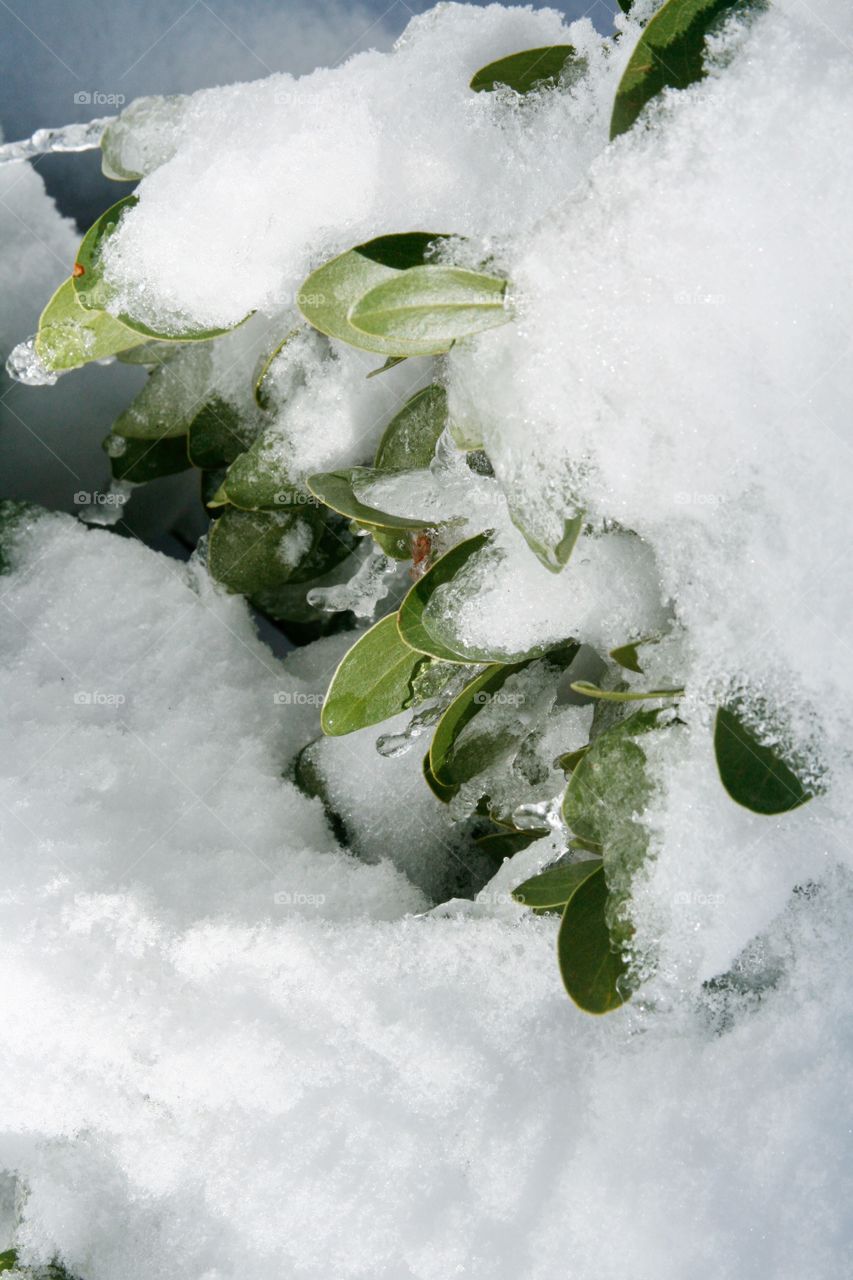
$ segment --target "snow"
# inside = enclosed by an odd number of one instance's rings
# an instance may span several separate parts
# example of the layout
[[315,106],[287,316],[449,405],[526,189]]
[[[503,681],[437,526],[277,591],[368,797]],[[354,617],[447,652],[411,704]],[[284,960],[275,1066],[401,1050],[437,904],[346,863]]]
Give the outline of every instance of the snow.
[[[392,55],[362,54],[337,69],[194,94],[170,159],[148,176],[110,251],[109,272],[126,305],[151,322],[179,314],[203,324],[230,324],[257,308],[256,328],[283,336],[297,319],[293,298],[311,266],[369,236],[417,227],[468,234],[510,277],[515,321],[454,349],[443,367],[454,428],[483,440],[496,479],[469,472],[443,439],[428,477],[368,485],[364,495],[405,513],[420,494],[436,518],[465,518],[447,537],[495,528],[494,574],[472,602],[456,581],[435,606],[464,641],[519,648],[572,635],[602,650],[676,625],[673,637],[644,649],[644,681],[685,683],[679,730],[650,740],[650,857],[632,884],[634,946],[647,978],[631,1004],[597,1021],[566,1000],[554,960],[555,920],[524,913],[508,892],[554,855],[551,835],[505,864],[475,902],[465,900],[461,832],[419,779],[423,737],[402,755],[374,752],[376,737],[402,734],[407,717],[344,739],[317,740],[321,698],[351,635],[326,638],[280,663],[257,639],[245,604],[214,587],[198,562],[183,568],[134,542],[51,515],[19,522],[1,584],[0,825],[3,831],[0,1162],[17,1181],[20,1223],[3,1211],[26,1258],[60,1256],[82,1280],[264,1280],[271,1275],[368,1280],[623,1280],[836,1280],[849,1272],[853,1050],[849,986],[853,909],[850,822],[849,352],[853,283],[844,230],[849,220],[852,16],[841,0],[779,0],[748,29],[716,36],[717,70],[690,91],[662,96],[648,124],[606,147],[610,102],[637,27],[627,18],[619,48],[551,11],[444,5],[414,21]],[[369,381],[367,356],[305,337],[271,371],[275,447],[300,481],[312,471],[367,462],[389,418],[437,369],[414,360]],[[784,817],[763,818],[733,804],[720,787],[710,742],[711,712],[722,695],[751,689],[753,716],[804,753],[823,794]],[[568,39],[586,52],[591,74],[581,84],[522,103],[466,90],[472,72],[504,52]],[[556,576],[539,563],[508,515],[544,538],[580,506],[588,522],[568,567]],[[561,705],[538,748],[544,766],[583,741],[589,709]],[[309,764],[339,823],[292,780]],[[66,405],[85,374],[33,394]],[[67,230],[41,209],[65,260]],[[32,276],[49,291],[51,269],[39,258]],[[511,721],[508,701],[486,712]]]

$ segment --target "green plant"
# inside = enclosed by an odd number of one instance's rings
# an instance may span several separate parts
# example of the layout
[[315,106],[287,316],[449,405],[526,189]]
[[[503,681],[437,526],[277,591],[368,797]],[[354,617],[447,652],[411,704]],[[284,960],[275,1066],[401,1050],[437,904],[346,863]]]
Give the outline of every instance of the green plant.
[[[681,683],[642,687],[642,651],[665,637],[632,638],[599,660],[599,683],[577,678],[575,669],[583,637],[563,635],[554,643],[510,654],[489,644],[473,645],[447,620],[447,591],[471,592],[500,565],[490,523],[451,501],[439,518],[426,505],[403,515],[381,509],[372,493],[387,481],[413,481],[408,492],[423,492],[437,448],[454,443],[473,474],[492,475],[489,457],[449,419],[440,362],[454,344],[513,321],[512,286],[486,256],[471,269],[472,248],[445,232],[412,231],[375,237],[317,266],[300,289],[301,325],[287,324],[259,353],[249,342],[250,323],[227,332],[174,326],[159,333],[123,311],[117,317],[101,268],[102,249],[137,198],[131,195],[106,212],[84,238],[71,279],[58,290],[43,313],[35,347],[50,369],[61,370],[110,355],[150,367],[148,385],[116,422],[106,445],[116,481],[139,484],[193,466],[200,472],[203,499],[212,517],[207,560],[212,576],[303,638],[325,625],[316,594],[351,578],[363,538],[390,561],[412,561],[414,581],[396,609],[358,637],[332,678],[321,717],[323,732],[343,736],[412,709],[434,732],[424,763],[424,781],[493,858],[507,857],[555,827],[566,839],[562,861],[520,884],[514,896],[536,912],[561,911],[558,958],[566,989],[581,1009],[605,1013],[627,1000],[639,976],[631,951],[630,882],[649,854],[650,838],[643,819],[656,785],[648,758],[651,747],[684,731],[678,715]],[[363,465],[293,478],[289,473],[281,422],[288,415],[280,384],[297,383],[304,351],[331,360],[339,342],[385,359],[369,377],[415,356],[435,359],[436,380],[413,396],[388,424],[375,455]],[[705,38],[714,26],[738,11],[760,7],[756,0],[668,0],[645,27],[617,88],[610,128],[613,139],[632,128],[662,89],[681,91],[704,76]],[[760,815],[780,815],[805,803],[813,793],[784,751],[768,743],[748,697],[739,694],[718,707],[712,743],[722,784],[733,800]],[[521,51],[477,71],[470,83],[474,92],[546,93],[585,71],[571,46]],[[586,523],[582,509],[567,501],[558,536],[543,542],[508,490],[502,497],[534,555],[556,575],[564,571]],[[596,706],[588,745],[554,759],[547,746],[567,697]],[[137,176],[120,172],[109,130],[104,140],[105,166],[116,177]],[[216,374],[218,360],[232,372],[226,388]],[[524,715],[514,714],[513,698],[524,700]]]

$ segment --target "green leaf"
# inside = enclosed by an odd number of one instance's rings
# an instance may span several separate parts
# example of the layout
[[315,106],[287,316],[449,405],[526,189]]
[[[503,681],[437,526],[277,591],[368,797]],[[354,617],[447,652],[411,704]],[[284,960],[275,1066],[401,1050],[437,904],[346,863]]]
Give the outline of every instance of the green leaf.
[[113,424],[114,433],[129,438],[148,440],[187,435],[190,426],[208,395],[212,367],[211,354],[208,346],[188,344],[168,361],[158,365],[150,371],[143,388]]
[[503,84],[523,95],[534,89],[550,87],[557,84],[566,66],[574,63],[579,70],[585,68],[585,59],[577,57],[574,47],[570,45],[557,45],[522,51],[499,59],[480,69],[470,81],[470,88],[476,92],[491,91]]
[[420,530],[433,523],[430,518],[421,516],[409,517],[388,514],[362,503],[355,494],[354,487],[360,481],[367,483],[388,474],[369,468],[354,468],[335,472],[319,473],[308,477],[306,483],[308,488],[322,503],[336,511],[368,527],[373,526],[388,530]]
[[[436,727],[430,749],[430,767],[437,780],[446,785],[455,787],[471,780],[506,756],[515,752],[534,727],[520,716],[515,726],[502,725],[498,731],[487,719],[483,731],[469,733],[461,743],[460,734],[483,710],[511,676],[529,667],[534,659],[528,659],[517,663],[490,665],[463,689],[444,711]],[[571,644],[553,651],[541,660],[552,664],[556,673],[565,669],[577,654],[579,645]]]
[[[110,303],[114,301],[115,293],[103,278],[102,255],[106,242],[114,233],[124,215],[138,203],[138,196],[131,195],[120,200],[99,217],[86,234],[79,248],[72,278],[78,301],[87,311],[108,312]],[[207,340],[224,334],[236,326],[203,330],[188,326],[180,326],[161,332],[153,329],[121,311],[116,318],[126,327],[149,338],[186,342]]]
[[571,774],[577,766],[582,758],[586,755],[590,748],[590,744],[571,752],[566,753],[558,757],[555,762],[555,766],[567,774]]
[[403,643],[397,630],[395,614],[382,619],[361,636],[344,657],[334,674],[325,699],[321,715],[321,727],[326,735],[341,736],[388,719],[405,710],[411,696],[411,681],[423,658]]
[[717,710],[714,733],[714,747],[717,765],[722,783],[732,800],[756,813],[764,815],[782,814],[797,808],[812,798],[813,793],[807,790],[793,771],[771,747],[762,744],[732,707],[721,707]]
[[102,443],[110,459],[112,475],[115,480],[141,484],[189,469],[190,465],[186,449],[185,437],[167,437],[156,440],[127,438],[113,432]]
[[288,473],[285,448],[280,426],[272,424],[255,438],[248,449],[238,454],[228,469],[223,486],[223,497],[236,507],[246,510],[277,509],[284,507],[317,506],[316,500],[300,486],[295,484]]
[[100,360],[140,344],[139,335],[106,312],[87,312],[80,304],[72,281],[69,277],[54,293],[41,315],[35,341],[36,355],[49,370],[58,371],[79,367],[91,361]]
[[640,664],[638,650],[643,644],[652,643],[653,639],[643,639],[612,649],[609,654],[610,658],[623,668],[638,674],[642,674],[642,668]]
[[233,592],[244,594],[262,607],[266,596],[294,578],[298,570],[317,543],[322,533],[322,524],[312,511],[244,511],[228,508],[213,524],[209,535],[208,566],[211,575]]
[[198,410],[189,424],[187,435],[187,450],[193,466],[204,469],[222,469],[228,467],[252,444],[258,430],[258,421],[217,395],[212,395]]
[[627,853],[633,863],[641,860],[647,845],[647,835],[636,815],[641,815],[651,795],[651,786],[647,776],[645,754],[635,739],[659,727],[661,711],[645,711],[636,712],[599,735],[573,769],[564,798],[563,811],[567,825],[578,836],[606,848],[612,844]]
[[548,545],[532,531],[529,523],[516,504],[508,498],[508,511],[513,524],[519,529],[531,549],[543,565],[554,573],[559,573],[569,561],[583,527],[585,513],[580,511],[564,520],[562,536],[556,544]]
[[402,638],[411,648],[447,661],[459,663],[479,663],[480,659],[462,656],[431,635],[424,622],[424,613],[435,590],[450,582],[467,561],[490,542],[490,534],[482,533],[460,543],[438,559],[428,571],[412,587],[402,602],[398,615],[398,624]]
[[564,863],[548,869],[525,881],[512,891],[512,897],[521,904],[533,908],[542,908],[563,907],[571,898],[574,893],[591,875],[603,866],[600,858],[570,863]]
[[395,367],[406,360],[409,357],[401,356],[393,356],[387,358],[384,364],[370,371],[366,376],[369,380]]
[[454,789],[483,770],[504,752],[504,743],[493,741],[476,743],[474,751],[452,757],[454,744],[459,734],[510,676],[528,664],[523,663],[510,665],[492,664],[474,678],[448,706],[437,723],[429,751],[430,768],[437,781]]
[[424,758],[422,767],[425,780],[429,788],[438,799],[444,803],[449,803],[453,798],[456,793],[456,788],[445,786],[438,781],[432,773],[429,762],[429,755],[427,754]]
[[402,272],[425,263],[431,246],[445,237],[434,233],[411,232],[399,235],[379,237],[334,258],[313,272],[302,285],[297,301],[305,318],[320,332],[365,350],[392,357],[402,357],[436,353],[435,343],[412,344],[402,351],[398,342],[357,330],[349,321],[349,312],[362,296],[381,283],[398,277]]
[[608,690],[586,681],[575,681],[570,686],[573,691],[589,698],[602,699],[615,702],[628,702],[667,698],[678,698],[685,693],[682,687],[655,689],[645,691],[625,690]]
[[434,458],[435,446],[447,423],[447,396],[445,390],[435,383],[414,394],[389,424],[383,435],[376,452],[374,466],[383,470],[427,469]]
[[705,39],[709,32],[732,14],[745,13],[765,7],[765,0],[668,0],[644,29],[618,86],[611,119],[610,135],[611,140],[630,129],[646,104],[664,88],[684,89],[705,76],[704,61]]
[[512,317],[505,300],[506,280],[457,267],[441,265],[430,265],[411,269],[376,285],[361,296],[350,309],[348,319],[357,331],[395,343],[398,355],[425,348],[434,354],[446,351],[454,341],[507,323]]
[[[133,331],[137,345],[117,353],[117,359],[122,363],[155,367],[165,364],[187,348],[185,343],[159,339],[139,340],[139,335]],[[83,312],[91,318],[102,317],[110,317],[108,312]]]
[[488,855],[498,864],[522,851],[541,838],[541,834],[536,832],[500,831],[477,839],[474,843],[477,848]]
[[0,1253],[0,1272],[16,1269],[17,1261],[17,1253],[15,1249],[11,1249]]
[[568,994],[579,1008],[591,1014],[601,1014],[618,1009],[626,998],[620,989],[626,975],[627,967],[621,953],[614,949],[606,917],[608,893],[602,864],[598,863],[573,893],[566,904],[558,936],[558,959],[561,975]]

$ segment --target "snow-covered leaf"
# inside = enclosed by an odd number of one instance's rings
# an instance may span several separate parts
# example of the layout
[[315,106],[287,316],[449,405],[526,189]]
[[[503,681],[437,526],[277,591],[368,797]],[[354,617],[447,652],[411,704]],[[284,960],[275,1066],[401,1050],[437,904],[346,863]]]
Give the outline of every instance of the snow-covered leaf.
[[555,45],[526,50],[502,58],[488,64],[475,73],[469,87],[476,92],[491,91],[500,86],[506,86],[523,95],[533,90],[552,86],[558,83],[565,68],[573,64],[579,72],[585,67],[585,60],[577,57],[574,47],[570,45]]
[[714,748],[717,765],[723,785],[733,800],[756,813],[767,815],[781,814],[797,808],[812,798],[812,794],[776,751],[762,742],[746,725],[736,710],[730,707],[718,707],[714,730]]

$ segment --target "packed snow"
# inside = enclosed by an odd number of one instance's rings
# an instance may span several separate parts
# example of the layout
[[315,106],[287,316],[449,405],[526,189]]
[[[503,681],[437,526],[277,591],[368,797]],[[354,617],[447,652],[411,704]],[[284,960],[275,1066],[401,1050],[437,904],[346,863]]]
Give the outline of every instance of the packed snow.
[[[538,840],[503,866],[474,902],[464,897],[458,825],[420,781],[420,749],[383,756],[373,746],[406,720],[319,742],[321,696],[352,634],[323,639],[280,662],[258,641],[246,604],[212,586],[200,561],[182,567],[133,541],[54,515],[23,515],[2,527],[0,809],[6,870],[0,937],[4,1026],[0,1130],[9,1238],[29,1261],[59,1256],[80,1280],[266,1280],[269,1276],[371,1280],[684,1280],[838,1280],[849,1273],[853,1048],[848,977],[853,960],[849,516],[853,273],[844,233],[852,201],[853,16],[842,0],[776,0],[753,23],[715,35],[713,73],[686,92],[664,94],[641,127],[607,146],[612,93],[640,28],[624,16],[618,45],[550,10],[445,4],[414,20],[392,54],[362,53],[339,68],[194,94],[111,244],[107,271],[121,304],[150,322],[236,323],[252,309],[287,332],[305,274],[329,256],[377,234],[421,228],[461,233],[510,278],[514,322],[454,348],[444,366],[453,430],[486,448],[495,479],[438,460],[417,491],[405,480],[367,495],[401,512],[418,493],[438,513],[495,529],[500,565],[474,601],[460,586],[442,605],[457,637],[514,648],[573,635],[601,649],[675,629],[644,652],[645,680],[684,683],[680,730],[651,744],[650,858],[632,885],[635,945],[649,976],[631,1004],[597,1021],[567,1001],[554,960],[555,923],[513,905],[510,890],[554,857],[554,836]],[[368,462],[387,419],[436,369],[417,360],[367,382],[376,360],[307,337],[269,383],[290,401],[270,437],[299,480],[314,470]],[[821,793],[796,812],[768,819],[734,805],[720,785],[710,744],[709,717],[723,693],[758,690],[780,737],[800,744]],[[587,57],[587,77],[523,101],[467,90],[475,69],[515,49],[569,41]],[[557,576],[538,562],[516,525],[552,538],[579,508],[587,523],[569,566]],[[553,754],[581,746],[588,710],[565,706]],[[43,392],[66,404],[89,370]]]

